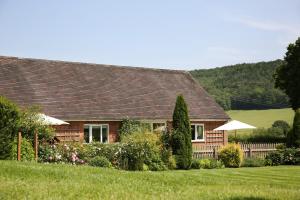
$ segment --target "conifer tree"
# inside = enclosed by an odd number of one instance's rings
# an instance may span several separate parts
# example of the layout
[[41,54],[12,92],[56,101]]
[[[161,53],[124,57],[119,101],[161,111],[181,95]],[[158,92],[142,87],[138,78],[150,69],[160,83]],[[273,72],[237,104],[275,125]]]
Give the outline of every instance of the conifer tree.
[[191,135],[191,131],[190,122],[188,114],[188,109],[184,99],[182,95],[179,95],[177,98],[176,103],[173,114],[173,119],[172,126],[173,124],[172,142],[172,146],[173,154],[175,154],[177,167],[180,169],[189,169],[191,164],[192,158],[192,150]]

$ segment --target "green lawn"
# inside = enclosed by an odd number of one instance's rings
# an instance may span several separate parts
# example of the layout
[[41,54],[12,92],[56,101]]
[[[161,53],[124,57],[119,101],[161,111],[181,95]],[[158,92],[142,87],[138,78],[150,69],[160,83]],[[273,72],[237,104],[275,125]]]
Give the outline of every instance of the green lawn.
[[292,124],[293,119],[294,115],[294,111],[289,108],[285,108],[287,109],[279,109],[259,110],[235,110],[227,111],[227,114],[233,119],[248,123],[254,126],[267,128],[271,127],[274,121],[278,120],[282,120],[286,121],[290,124]]
[[177,171],[151,172],[130,172],[111,169],[104,169],[85,166],[75,166],[50,164],[20,163],[12,161],[0,161],[0,199],[131,199],[228,199],[232,200],[245,199],[299,199],[300,195],[300,166],[287,166],[255,168],[224,169]]

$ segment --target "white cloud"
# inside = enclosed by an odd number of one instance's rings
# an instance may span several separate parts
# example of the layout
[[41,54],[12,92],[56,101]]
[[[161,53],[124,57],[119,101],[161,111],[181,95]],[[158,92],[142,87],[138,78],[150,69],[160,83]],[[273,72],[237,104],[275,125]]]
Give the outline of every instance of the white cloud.
[[278,44],[282,46],[285,46],[290,43],[297,39],[300,35],[300,24],[295,24],[283,23],[272,21],[254,19],[249,17],[244,17],[234,18],[230,17],[232,18],[227,18],[227,21],[238,23],[255,29],[265,31],[276,32],[280,34],[280,36],[278,36]]
[[250,27],[262,30],[269,31],[282,32],[290,34],[299,34],[300,32],[300,26],[298,25],[292,25],[284,24],[276,22],[268,21],[256,20],[248,18],[241,18],[237,19],[234,19],[234,21]]

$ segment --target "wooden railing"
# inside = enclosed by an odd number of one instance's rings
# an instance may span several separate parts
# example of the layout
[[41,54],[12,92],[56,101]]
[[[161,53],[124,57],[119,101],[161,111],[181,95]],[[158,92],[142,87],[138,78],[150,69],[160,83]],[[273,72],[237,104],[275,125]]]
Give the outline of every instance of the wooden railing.
[[[269,152],[274,151],[276,150],[276,146],[282,144],[280,143],[264,143],[260,144],[256,143],[240,143],[242,149],[244,153],[244,157],[257,157],[264,158]],[[221,146],[217,145],[210,145],[206,146],[197,146],[193,148],[193,158],[216,158],[218,157],[218,153],[221,148]]]

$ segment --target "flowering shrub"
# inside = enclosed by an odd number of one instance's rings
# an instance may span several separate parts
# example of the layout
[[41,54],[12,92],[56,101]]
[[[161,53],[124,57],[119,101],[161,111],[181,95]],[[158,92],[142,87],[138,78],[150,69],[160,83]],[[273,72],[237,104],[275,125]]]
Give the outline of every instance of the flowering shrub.
[[280,165],[282,162],[282,155],[279,151],[276,151],[272,152],[268,153],[268,154],[265,159],[266,165],[275,166]]
[[43,145],[39,147],[39,161],[43,162],[62,163],[80,164],[84,164],[86,162],[85,161],[79,158],[77,150],[79,148],[75,145],[69,144],[56,144],[50,145],[46,144],[48,145]]

